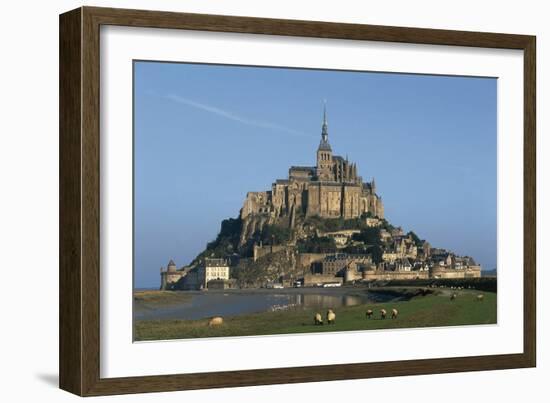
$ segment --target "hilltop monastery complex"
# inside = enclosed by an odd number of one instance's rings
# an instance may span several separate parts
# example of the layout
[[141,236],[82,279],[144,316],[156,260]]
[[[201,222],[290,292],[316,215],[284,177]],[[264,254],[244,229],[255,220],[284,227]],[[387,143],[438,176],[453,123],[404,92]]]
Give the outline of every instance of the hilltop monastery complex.
[[[236,281],[232,279],[232,268],[242,260],[249,260],[251,264],[279,265],[278,277],[268,281],[290,284],[298,282],[304,286],[363,281],[403,279],[410,280],[419,279],[460,278],[481,277],[481,267],[470,257],[457,255],[445,249],[433,248],[428,242],[415,239],[411,233],[405,234],[400,227],[390,226],[384,218],[384,206],[381,198],[377,193],[375,180],[366,181],[359,175],[357,164],[333,153],[328,137],[328,122],[325,108],[322,126],[320,143],[316,150],[316,166],[290,166],[288,179],[277,179],[272,185],[270,190],[248,192],[239,216],[241,226],[239,244],[240,249],[267,225],[284,225],[292,231],[293,237],[287,243],[266,245],[256,241],[252,248],[252,256],[239,256],[235,252],[230,256],[205,257],[195,264],[178,269],[172,260],[166,268],[161,268],[161,288],[199,289],[237,287]],[[336,231],[315,231],[315,237],[332,238],[337,250],[330,253],[301,253],[296,246],[300,238],[311,237],[302,224],[309,218],[324,220],[336,219],[347,220],[359,220],[363,228],[378,228],[382,250],[381,258],[376,259],[369,253],[348,253],[345,249],[357,244],[357,237],[362,229],[349,228]]]

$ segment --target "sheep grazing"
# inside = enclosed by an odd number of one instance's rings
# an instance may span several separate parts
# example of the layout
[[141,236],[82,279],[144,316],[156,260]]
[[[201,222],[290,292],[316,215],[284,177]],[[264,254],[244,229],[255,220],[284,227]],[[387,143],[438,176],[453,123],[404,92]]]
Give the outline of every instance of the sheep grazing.
[[223,324],[223,318],[219,316],[215,317],[214,317],[209,320],[208,325],[210,327],[215,326],[219,326]]
[[314,324],[317,325],[323,325],[323,321],[322,316],[320,313],[316,313],[314,317]]
[[393,310],[392,308],[392,314],[391,318],[394,319],[396,319],[398,315],[398,310],[394,308]]
[[327,324],[334,324],[336,316],[333,310],[331,309],[330,308],[327,312],[326,317],[327,315]]
[[387,311],[385,309],[381,309],[380,312],[381,319],[386,319]]
[[452,293],[450,297],[451,302],[452,301],[456,299],[457,298],[457,294],[456,293]]
[[478,294],[477,297],[477,301],[481,301],[480,302],[484,300],[484,295],[482,294]]
[[367,319],[371,319],[372,315],[373,315],[373,311],[370,309],[366,311],[366,317]]

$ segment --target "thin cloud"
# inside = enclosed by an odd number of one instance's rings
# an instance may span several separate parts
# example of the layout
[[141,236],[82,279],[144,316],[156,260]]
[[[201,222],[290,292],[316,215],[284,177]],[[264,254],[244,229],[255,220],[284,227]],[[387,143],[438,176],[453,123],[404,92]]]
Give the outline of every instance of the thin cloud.
[[236,114],[230,111],[224,110],[213,106],[198,102],[176,95],[166,95],[166,98],[172,101],[199,109],[222,117],[231,120],[247,125],[278,131],[293,135],[300,136],[311,137],[303,132],[273,123],[265,121],[250,119]]

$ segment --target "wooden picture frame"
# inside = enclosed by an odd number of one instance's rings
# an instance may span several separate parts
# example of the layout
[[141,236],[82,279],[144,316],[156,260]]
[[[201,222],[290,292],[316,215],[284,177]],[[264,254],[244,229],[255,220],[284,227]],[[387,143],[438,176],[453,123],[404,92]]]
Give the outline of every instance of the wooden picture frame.
[[[83,7],[60,15],[60,312],[60,388],[81,396],[102,395],[320,381],[532,367],[536,365],[536,215],[535,80],[536,41],[534,36],[319,22],[101,8]],[[524,304],[523,353],[498,355],[299,367],[116,378],[100,378],[100,283],[99,270],[100,226],[99,118],[100,30],[101,25],[110,25],[309,37],[507,49],[518,49],[524,51],[524,219],[524,256],[523,279]]]

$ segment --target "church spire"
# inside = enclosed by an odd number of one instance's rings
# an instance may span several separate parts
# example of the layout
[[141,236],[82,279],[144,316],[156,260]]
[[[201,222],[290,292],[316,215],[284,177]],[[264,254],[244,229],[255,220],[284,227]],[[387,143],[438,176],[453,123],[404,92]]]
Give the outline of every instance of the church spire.
[[328,125],[327,121],[326,104],[326,100],[324,104],[323,114],[322,135],[321,142],[320,140],[319,150],[330,151],[332,150],[328,141]]
[[326,99],[324,102],[323,116],[322,135],[322,139],[324,142],[328,142],[328,125],[327,120],[326,103]]

